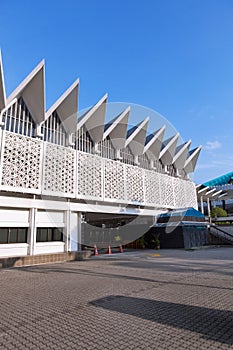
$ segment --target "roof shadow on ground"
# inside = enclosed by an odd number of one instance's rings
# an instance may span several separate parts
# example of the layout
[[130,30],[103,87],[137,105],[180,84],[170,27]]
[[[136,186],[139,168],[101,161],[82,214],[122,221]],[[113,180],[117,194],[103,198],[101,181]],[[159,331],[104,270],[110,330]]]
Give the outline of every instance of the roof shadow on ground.
[[148,299],[123,296],[111,296],[95,300],[90,303],[94,306],[117,312],[134,316],[139,318],[166,325],[178,328],[195,332],[201,334],[206,339],[232,345],[233,341],[232,325],[233,321],[233,312],[225,310],[219,310],[196,306],[187,305]]

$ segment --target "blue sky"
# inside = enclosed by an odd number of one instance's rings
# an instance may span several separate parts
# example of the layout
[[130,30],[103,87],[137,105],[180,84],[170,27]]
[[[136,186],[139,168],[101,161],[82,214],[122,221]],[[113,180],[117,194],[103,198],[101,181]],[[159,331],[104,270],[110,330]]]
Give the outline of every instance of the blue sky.
[[[233,170],[233,0],[143,0],[108,1],[91,0],[79,1],[71,0],[63,1],[43,0],[36,2],[28,1],[0,0],[0,46],[2,50],[7,94],[9,94],[43,57],[46,62],[46,90],[47,109],[76,78],[80,78],[79,108],[83,109],[93,104],[107,92],[109,93],[109,102],[129,102],[145,106],[158,112],[168,119],[180,133],[184,141],[192,139],[192,148],[203,145],[203,149],[194,176],[194,181],[200,183]],[[133,114],[130,123],[137,122],[138,116]]]

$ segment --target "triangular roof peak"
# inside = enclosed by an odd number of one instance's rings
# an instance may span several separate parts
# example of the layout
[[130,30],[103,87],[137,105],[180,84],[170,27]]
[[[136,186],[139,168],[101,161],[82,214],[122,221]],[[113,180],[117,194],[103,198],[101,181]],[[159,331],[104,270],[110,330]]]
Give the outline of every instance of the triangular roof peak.
[[176,134],[176,135],[168,139],[163,142],[163,147],[160,153],[159,158],[162,162],[164,165],[168,165],[172,164],[173,157],[175,153],[176,147],[179,137],[179,133]]
[[131,128],[127,133],[127,137],[125,146],[130,146],[130,148],[134,156],[142,155],[144,151],[144,148],[146,139],[146,135],[149,121],[149,117],[148,117],[134,127]]
[[0,111],[4,109],[6,105],[6,97],[5,88],[4,75],[2,59],[1,49],[0,51]]
[[184,169],[187,174],[194,172],[198,158],[199,157],[202,146],[200,146],[190,151],[187,159],[184,165]]
[[105,94],[98,102],[85,113],[84,114],[78,121],[77,128],[77,130],[81,128],[84,124],[86,128],[94,143],[96,143],[100,142],[103,138],[106,109],[106,105],[108,96],[108,94]]
[[160,150],[161,150],[162,142],[166,127],[164,124],[164,126],[152,134],[151,134],[146,137],[146,141],[144,149],[144,153],[146,153],[149,158],[149,159],[154,160],[159,158]]
[[105,130],[103,136],[103,140],[107,138],[109,136],[115,149],[121,149],[125,147],[127,130],[128,126],[128,122],[130,111],[130,107],[127,107],[126,109],[115,118],[105,125]]
[[54,111],[58,111],[57,112],[62,123],[67,133],[70,134],[75,132],[77,124],[78,102],[78,95],[79,79],[77,79],[58,99],[49,109],[46,113],[45,116],[45,120],[46,120],[51,116]]
[[32,71],[19,85],[10,95],[7,99],[7,105],[9,104],[16,98],[22,97],[24,100],[35,122],[39,124],[44,121],[45,109],[45,97],[44,74],[44,60],[42,60]]
[[187,153],[188,155],[189,148],[191,144],[191,140],[189,140],[189,141],[177,147],[175,153],[172,164],[173,164],[175,168],[180,170],[183,168],[187,158]]

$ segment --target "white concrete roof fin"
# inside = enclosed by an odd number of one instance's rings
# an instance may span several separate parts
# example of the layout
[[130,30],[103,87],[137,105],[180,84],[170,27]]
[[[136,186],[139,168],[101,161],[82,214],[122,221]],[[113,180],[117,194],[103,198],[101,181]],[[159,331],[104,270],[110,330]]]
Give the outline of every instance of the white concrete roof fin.
[[184,165],[184,169],[187,174],[190,173],[194,172],[198,158],[199,157],[202,146],[200,146],[194,149],[189,152],[188,157]]
[[220,195],[221,193],[222,195],[223,190],[218,190],[217,192],[213,193],[213,195],[211,197],[212,200],[217,199]]
[[45,116],[45,120],[46,120],[51,116],[54,111],[57,111],[59,117],[67,133],[70,134],[74,133],[76,130],[77,125],[78,103],[78,95],[79,79],[77,79],[60,97],[49,109],[46,113]]
[[11,94],[7,99],[7,104],[9,104],[13,99],[21,97],[23,98],[35,122],[39,124],[44,121],[45,113],[45,94],[44,71],[44,60],[42,60],[33,70],[19,85]]
[[184,168],[184,165],[186,161],[190,145],[191,145],[191,140],[189,140],[189,141],[177,147],[175,153],[172,164],[173,164],[176,169],[180,170]]
[[209,186],[206,186],[204,187],[199,190],[198,189],[198,193],[199,195],[203,195],[209,190]]
[[78,121],[77,128],[77,130],[81,128],[81,127],[85,125],[86,129],[94,143],[98,143],[99,142],[103,139],[106,110],[106,106],[107,102],[108,94],[105,94],[101,99],[82,116],[81,117]]
[[115,118],[105,125],[105,128],[103,136],[103,140],[107,138],[109,136],[112,142],[114,148],[119,150],[125,147],[128,124],[128,123],[130,111],[130,107],[127,107],[126,109]]
[[175,153],[176,147],[179,137],[179,133],[176,134],[176,135],[164,141],[163,144],[162,149],[160,153],[159,158],[164,165],[168,165],[172,164],[173,158]]
[[144,151],[147,129],[148,129],[149,117],[148,117],[134,127],[128,130],[127,135],[127,137],[125,145],[126,147],[129,146],[134,156],[142,155]]
[[203,185],[201,184],[199,184],[194,187],[197,189]]
[[212,195],[216,190],[216,188],[212,188],[214,189],[210,189],[205,193],[205,197],[210,197],[210,194],[212,197]]
[[4,75],[2,59],[1,49],[0,51],[0,112],[5,108],[6,104],[6,98],[5,87]]
[[152,134],[151,134],[146,137],[146,141],[144,149],[144,153],[146,153],[149,159],[152,160],[156,160],[160,157],[159,156],[161,150],[162,142],[164,135],[166,127],[165,124],[164,126]]

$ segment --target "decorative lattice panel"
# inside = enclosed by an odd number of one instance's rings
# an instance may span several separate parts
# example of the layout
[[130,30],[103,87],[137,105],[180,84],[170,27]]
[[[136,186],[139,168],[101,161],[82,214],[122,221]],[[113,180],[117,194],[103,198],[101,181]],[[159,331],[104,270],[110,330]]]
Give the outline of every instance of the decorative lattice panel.
[[9,132],[4,132],[3,137],[4,138],[1,159],[1,189],[4,190],[33,193],[40,193],[41,162],[42,154],[42,141],[29,137]]
[[126,170],[126,180],[127,196],[127,200],[132,203],[133,202],[137,203],[135,202],[143,203],[144,201],[144,183],[143,185],[144,170],[136,166],[126,165],[125,164]]
[[159,174],[153,171],[147,170],[145,170],[144,186],[145,190],[145,204],[160,204],[160,189],[159,178]]
[[46,194],[73,197],[75,196],[75,151],[71,149],[61,146],[46,142],[44,151],[44,163],[43,186],[43,193]]
[[124,164],[115,161],[107,160],[107,159],[103,161],[105,165],[104,168],[104,198],[107,200],[111,199],[109,200],[123,201],[126,199],[125,196],[125,179]]
[[159,174],[160,180],[161,205],[167,207],[174,207],[174,197],[172,177],[165,174]]
[[186,207],[192,207],[196,209],[198,209],[197,200],[195,184],[193,182],[189,181],[185,181],[183,180],[185,183],[185,191],[186,203]]
[[78,173],[77,196],[78,198],[97,199],[103,199],[102,189],[103,189],[102,182],[103,184],[103,173],[102,164],[103,160],[101,157],[77,151],[77,167]]
[[177,178],[173,178],[174,195],[175,201],[175,207],[178,208],[185,208],[186,206],[185,188],[185,181],[181,179]]

